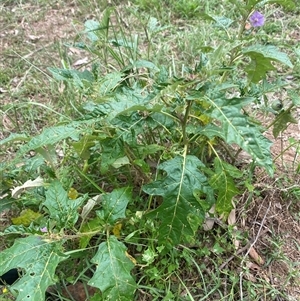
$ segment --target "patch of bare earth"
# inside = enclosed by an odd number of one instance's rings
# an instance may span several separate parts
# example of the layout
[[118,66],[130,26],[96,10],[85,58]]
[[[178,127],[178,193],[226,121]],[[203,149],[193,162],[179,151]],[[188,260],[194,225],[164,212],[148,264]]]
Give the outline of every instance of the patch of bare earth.
[[[1,67],[7,67],[7,60],[22,58],[25,60],[33,59],[35,61],[41,61],[43,57],[49,58],[45,53],[46,48],[57,41],[63,41],[75,36],[76,32],[73,22],[76,16],[76,9],[67,1],[62,7],[58,4],[52,6],[40,7],[35,5],[29,4],[20,5],[11,7],[7,6],[2,7],[2,12],[0,38],[0,50],[4,55],[1,61]],[[56,62],[59,58],[58,53],[53,53],[52,58]],[[15,50],[15,54],[13,57],[13,52],[7,52],[10,50]],[[10,18],[14,18],[13,22],[9,24]]]
[[[61,67],[59,51],[62,43],[72,41],[78,32],[82,28],[81,11],[72,3],[74,1],[56,2],[51,5],[37,6],[25,1],[23,5],[1,6],[0,31],[0,51],[3,55],[0,58],[0,68],[3,70],[7,69],[12,70],[11,79],[9,85],[5,87],[0,85],[1,90],[4,95],[1,99],[3,104],[11,102],[11,94],[16,95],[22,92],[22,88],[26,82],[32,81],[31,74],[33,70],[40,74],[38,79],[41,86],[35,88],[33,95],[26,95],[32,100],[36,100],[45,103],[49,100],[49,96],[42,95],[44,89],[49,83],[47,67],[51,67],[57,65]],[[41,85],[40,81],[44,82]]]
[[[259,278],[266,280],[278,293],[275,299],[268,298],[265,300],[291,300],[295,301],[300,300],[300,281],[299,277],[300,251],[300,224],[293,214],[293,212],[300,212],[300,203],[296,204],[282,197],[282,191],[279,189],[275,189],[274,183],[270,183],[270,188],[266,184],[270,179],[261,179],[265,181],[259,196],[253,199],[250,206],[247,211],[247,216],[239,221],[240,227],[249,232],[249,236],[252,238],[253,248],[261,259],[263,264],[256,262],[256,256],[248,258],[255,264],[250,267],[250,274],[254,282]],[[289,296],[289,299],[283,299],[283,295]],[[262,188],[258,186],[258,190]]]
[[[61,66],[59,50],[62,52],[68,50],[62,44],[65,42],[73,42],[74,38],[82,28],[83,17],[80,10],[74,3],[74,1],[54,2],[50,5],[35,5],[26,0],[23,4],[13,5],[0,5],[0,54],[0,69],[3,73],[7,73],[9,78],[8,83],[0,82],[0,106],[24,101],[29,103],[32,102],[50,104],[54,98],[51,92],[48,67]],[[0,139],[5,138],[9,133],[17,131],[23,127],[23,118],[21,113],[18,109],[17,115],[12,122],[12,116],[4,113],[1,115],[2,121],[3,131],[0,131]],[[81,56],[80,52],[70,53],[70,57],[74,56],[74,60]],[[42,121],[40,128],[46,122]]]
[[[279,294],[273,299],[267,299],[265,300],[288,301],[300,301],[300,200],[293,194],[293,190],[300,190],[300,175],[295,172],[300,163],[299,153],[300,129],[300,124],[291,124],[275,139],[272,132],[272,127],[267,131],[266,135],[273,143],[271,150],[274,160],[275,158],[276,171],[273,179],[260,170],[257,173],[254,195],[246,212],[245,218],[240,218],[239,222],[240,227],[248,231],[254,240],[254,248],[263,261],[264,265],[255,265],[256,269],[253,273],[253,280],[257,277],[263,278],[275,289],[290,297],[287,299]],[[300,111],[298,110],[293,114],[295,119],[299,121]],[[248,201],[244,201],[239,206],[243,212],[247,202]],[[298,143],[292,144],[289,138],[294,138]]]

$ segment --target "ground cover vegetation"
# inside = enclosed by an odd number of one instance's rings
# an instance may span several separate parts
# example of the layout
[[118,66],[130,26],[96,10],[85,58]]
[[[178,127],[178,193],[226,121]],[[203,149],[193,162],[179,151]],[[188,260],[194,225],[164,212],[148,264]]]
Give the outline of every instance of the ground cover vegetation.
[[[1,188],[0,210],[2,219],[7,221],[1,228],[0,276],[10,271],[18,272],[19,279],[8,287],[10,292],[3,295],[3,300],[121,300],[297,300],[286,287],[299,287],[299,261],[289,260],[282,250],[284,242],[274,229],[265,225],[276,192],[289,202],[288,209],[299,227],[299,199],[297,151],[299,140],[291,138],[275,157],[271,152],[272,140],[286,131],[290,125],[299,123],[296,117],[300,104],[299,87],[300,49],[292,37],[295,33],[292,29],[287,36],[278,15],[299,15],[299,9],[293,0],[234,0],[215,3],[208,1],[153,1],[137,0],[125,4],[121,1],[89,4],[96,10],[94,16],[85,3],[73,2],[68,4],[85,16],[84,21],[73,26],[76,36],[63,44],[49,45],[49,56],[42,66],[28,61],[29,56],[13,51],[15,63],[18,54],[21,60],[9,71],[1,69],[1,108],[3,132],[1,142]],[[15,73],[26,66],[30,68],[14,90],[8,91]],[[284,263],[284,282],[278,281],[270,268],[274,262]],[[295,157],[290,166],[278,163],[285,152],[295,149]],[[17,4],[13,1],[4,1],[1,9],[6,13]],[[300,249],[297,234],[290,247],[299,255]],[[268,242],[257,253],[260,237],[269,237]],[[288,26],[299,29],[300,22],[292,18]],[[254,208],[260,204],[265,208],[253,217]],[[6,95],[22,100],[17,103],[6,101]],[[55,9],[62,11],[65,3],[56,2]],[[36,101],[25,101],[26,97],[39,94]],[[252,219],[252,227],[239,227]],[[47,1],[40,1],[39,7],[48,6]],[[287,174],[287,166],[293,170]]]

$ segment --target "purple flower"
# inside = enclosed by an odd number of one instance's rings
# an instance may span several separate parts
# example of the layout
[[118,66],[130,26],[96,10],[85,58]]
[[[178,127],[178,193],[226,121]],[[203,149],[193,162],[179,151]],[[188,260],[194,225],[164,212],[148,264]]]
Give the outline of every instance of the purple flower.
[[255,27],[259,27],[264,25],[264,21],[265,21],[264,15],[257,11],[256,11],[250,16],[249,20],[252,26]]
[[40,231],[44,233],[47,233],[48,232],[47,227],[42,227],[44,228],[40,228]]

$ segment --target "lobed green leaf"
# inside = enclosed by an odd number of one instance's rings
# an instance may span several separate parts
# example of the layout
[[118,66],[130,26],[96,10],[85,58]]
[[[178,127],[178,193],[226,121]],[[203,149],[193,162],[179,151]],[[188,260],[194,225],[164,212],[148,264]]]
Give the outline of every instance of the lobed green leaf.
[[245,48],[241,51],[251,58],[251,62],[246,68],[250,81],[254,83],[258,83],[261,79],[265,78],[265,76],[268,71],[275,70],[275,67],[271,63],[272,61],[276,61],[281,63],[291,68],[294,67],[286,53],[281,52],[277,47],[269,45],[261,45],[257,44]]
[[288,126],[291,123],[297,124],[298,122],[292,115],[290,111],[291,110],[287,110],[279,113],[276,117],[273,127],[273,132],[274,138],[277,138],[281,131],[282,133]]
[[136,285],[134,280],[130,273],[134,265],[133,263],[126,254],[126,246],[121,242],[119,242],[115,236],[110,236],[107,241],[100,244],[97,253],[92,259],[92,263],[96,264],[97,268],[93,276],[88,283],[90,285],[99,288],[102,292],[104,300],[109,301],[129,301],[133,300],[134,293],[136,289]]
[[127,187],[123,187],[125,188],[115,189],[110,193],[106,194],[102,196],[102,208],[104,208],[100,211],[97,211],[97,215],[106,223],[112,225],[114,225],[117,220],[120,219],[125,218],[125,211],[128,203],[131,199],[131,188]]
[[18,291],[18,295],[16,301],[22,301],[26,300],[30,301],[45,300],[45,293],[48,287],[56,282],[55,275],[55,271],[58,264],[62,261],[66,259],[66,257],[62,255],[60,242],[47,243],[37,236],[31,236],[29,237],[16,239],[14,245],[0,253],[0,276],[11,269],[18,268],[22,269],[24,272],[21,278],[16,283],[11,286],[11,289]]
[[171,247],[185,240],[189,236],[194,234],[194,228],[190,224],[190,217],[197,216],[203,222],[205,215],[205,211],[201,203],[194,195],[194,190],[202,193],[204,201],[210,206],[214,203],[213,190],[209,185],[206,176],[197,168],[205,166],[196,156],[187,155],[186,157],[178,156],[159,165],[158,169],[167,172],[166,177],[146,185],[142,188],[145,192],[151,195],[158,195],[163,197],[163,204],[147,215],[150,217],[156,217],[161,220],[158,237],[159,243],[167,247]]
[[211,103],[211,108],[206,111],[206,114],[212,117],[220,123],[217,125],[210,124],[201,131],[211,139],[215,135],[225,140],[229,144],[237,144],[251,156],[256,164],[265,168],[269,174],[273,175],[273,166],[272,157],[270,151],[271,141],[262,135],[258,126],[250,122],[249,118],[241,112],[241,108],[246,104],[252,102],[254,98],[235,98],[229,99],[223,98],[216,99],[206,98],[207,101]]
[[3,145],[11,142],[20,141],[26,141],[30,140],[30,136],[29,138],[26,134],[23,134],[11,133],[7,138],[0,140],[0,145]]
[[214,175],[210,178],[209,183],[217,192],[216,210],[218,213],[228,215],[233,208],[233,197],[239,193],[239,191],[234,181],[235,178],[240,178],[243,174],[237,168],[223,161],[218,158],[215,158],[214,163]]
[[77,221],[79,216],[78,209],[83,203],[86,199],[85,197],[81,197],[74,200],[69,199],[67,192],[63,188],[59,181],[53,181],[46,192],[46,199],[43,204],[46,206],[49,211],[50,218],[56,221],[56,226],[60,229],[73,227]]

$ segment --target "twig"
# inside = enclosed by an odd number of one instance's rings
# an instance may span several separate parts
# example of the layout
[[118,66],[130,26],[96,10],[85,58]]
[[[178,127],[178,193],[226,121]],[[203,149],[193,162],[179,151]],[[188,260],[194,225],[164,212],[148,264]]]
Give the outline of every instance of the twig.
[[251,247],[251,241],[249,241],[246,245],[237,251],[236,254],[235,254],[230,257],[221,265],[220,264],[219,270],[221,270],[231,261],[238,255],[243,252],[249,248],[250,245]]
[[[240,254],[247,250],[249,250],[248,251],[245,256],[247,256],[249,253],[251,249],[251,248],[254,244],[253,245],[254,240],[252,239],[243,247],[238,250],[235,254],[230,257],[221,265],[220,264],[219,270],[221,270],[231,261]],[[260,234],[263,235],[268,232],[270,232],[270,230],[271,229],[267,228]]]

